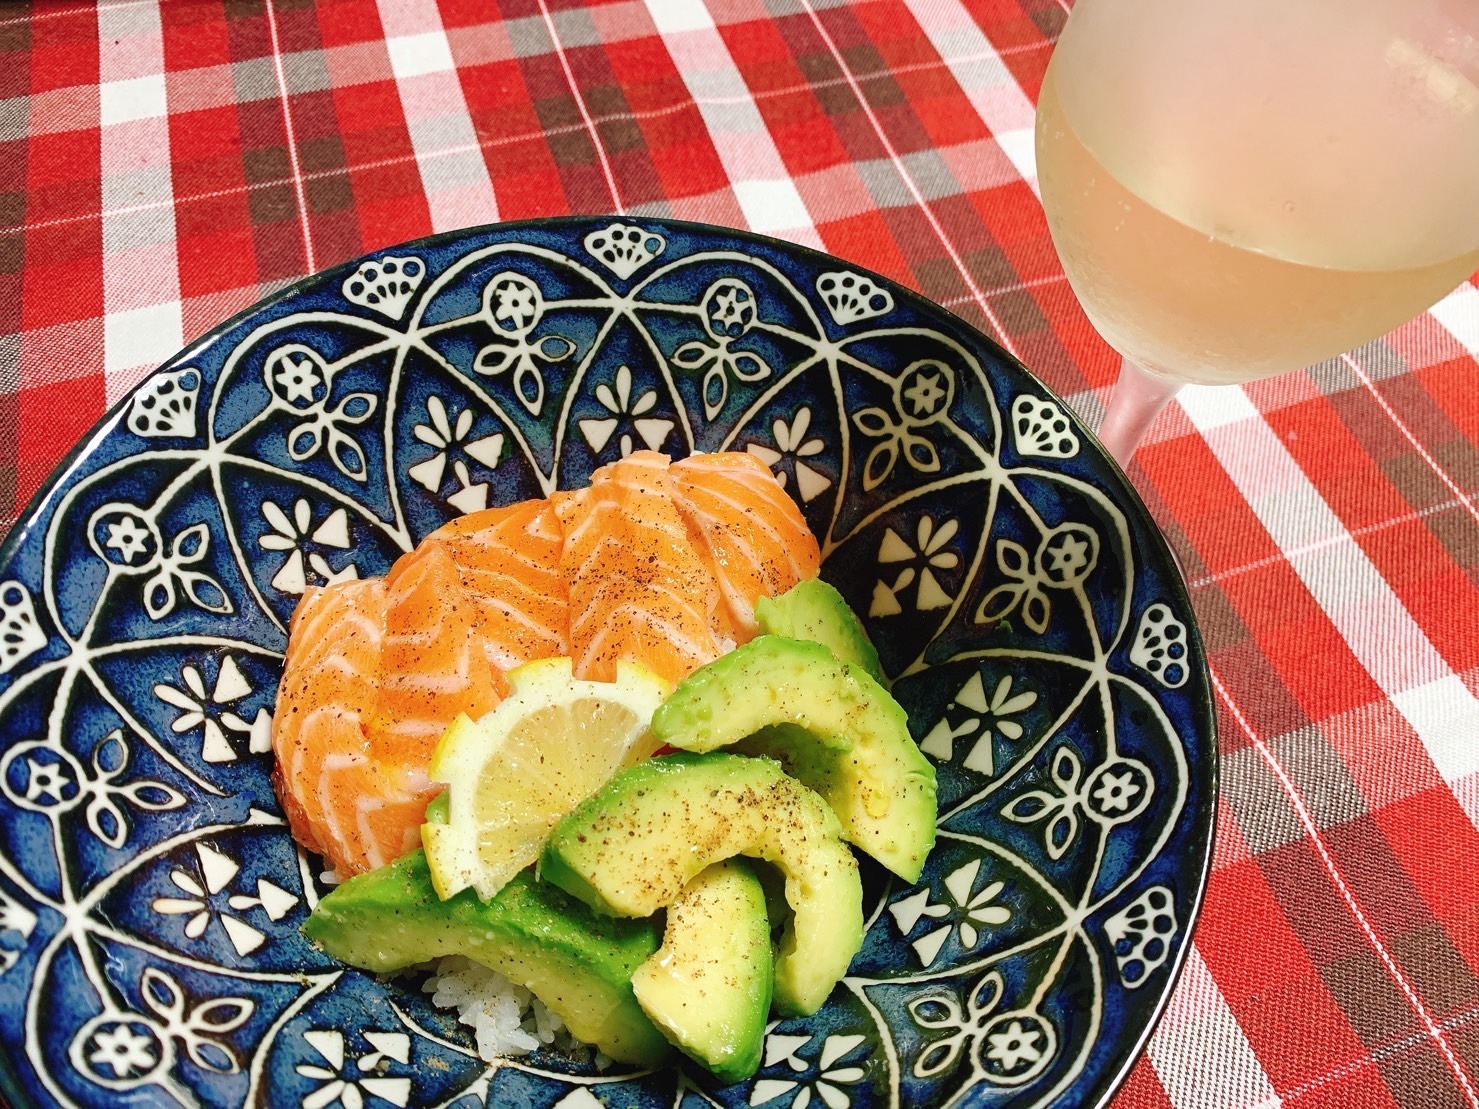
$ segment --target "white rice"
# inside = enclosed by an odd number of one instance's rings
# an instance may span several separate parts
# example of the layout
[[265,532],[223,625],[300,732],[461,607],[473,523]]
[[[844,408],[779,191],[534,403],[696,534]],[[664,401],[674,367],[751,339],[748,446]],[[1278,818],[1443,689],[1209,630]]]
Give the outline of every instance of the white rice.
[[[480,1058],[491,1063],[502,1057],[525,1055],[543,1047],[590,1058],[590,1049],[572,1036],[560,1018],[527,990],[495,971],[462,956],[446,956],[435,963],[423,988],[437,1007],[457,1010],[460,1022],[474,1029]],[[604,1070],[612,1061],[597,1051],[594,1060],[598,1069]]]

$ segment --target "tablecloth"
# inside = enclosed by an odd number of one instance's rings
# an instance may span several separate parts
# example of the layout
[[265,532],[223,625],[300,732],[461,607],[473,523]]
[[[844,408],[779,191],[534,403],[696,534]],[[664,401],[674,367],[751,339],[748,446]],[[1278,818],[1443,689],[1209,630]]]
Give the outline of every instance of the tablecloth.
[[[301,276],[387,244],[465,225],[575,212],[670,216],[744,227],[821,248],[918,289],[994,336],[1094,424],[1118,363],[1087,323],[1061,273],[1034,190],[1033,101],[1068,7],[1053,0],[506,0],[114,0],[96,5],[10,3],[0,9],[0,526],[7,527],[76,440],[152,366],[226,317]],[[1479,406],[1479,289],[1468,283],[1420,319],[1342,359],[1245,388],[1187,389],[1158,422],[1129,472],[1183,563],[1210,658],[1220,726],[1223,789],[1214,866],[1193,953],[1149,1048],[1114,1103],[1116,1108],[1479,1106]]]

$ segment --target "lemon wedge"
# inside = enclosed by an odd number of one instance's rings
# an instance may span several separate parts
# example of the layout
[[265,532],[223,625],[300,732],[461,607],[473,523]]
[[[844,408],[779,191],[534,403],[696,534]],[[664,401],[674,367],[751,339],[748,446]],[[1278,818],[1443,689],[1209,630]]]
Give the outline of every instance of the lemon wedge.
[[445,899],[470,886],[484,899],[492,898],[515,875],[535,861],[550,832],[558,821],[601,787],[614,773],[651,755],[660,745],[649,733],[651,716],[671,690],[662,679],[636,664],[618,663],[615,682],[575,680],[570,658],[548,658],[509,670],[510,693],[493,711],[475,722],[461,714],[442,736],[429,767],[430,779],[448,784],[444,805],[439,801],[421,833],[436,894]]

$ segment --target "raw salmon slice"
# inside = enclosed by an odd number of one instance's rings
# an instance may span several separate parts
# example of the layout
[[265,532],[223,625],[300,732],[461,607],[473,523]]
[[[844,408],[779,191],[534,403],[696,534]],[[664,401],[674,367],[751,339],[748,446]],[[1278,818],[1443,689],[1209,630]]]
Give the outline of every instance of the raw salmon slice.
[[667,456],[642,450],[596,471],[588,488],[551,498],[565,531],[562,565],[569,591],[571,655],[576,678],[613,681],[617,660],[635,661],[674,684],[696,668],[733,647],[717,586],[674,503]]
[[345,877],[389,862],[417,844],[426,803],[439,791],[425,773],[440,736],[461,711],[476,718],[495,708],[508,689],[504,671],[527,660],[568,654],[568,613],[560,563],[564,531],[548,502],[532,501],[469,515],[445,526],[396,562],[385,579],[368,579],[311,591],[295,612],[275,728],[278,791],[300,842],[320,853]]
[[568,591],[560,567],[565,534],[557,514],[547,500],[530,500],[461,517],[432,533],[426,542],[442,546],[457,566],[463,590],[478,612],[476,631],[488,662],[503,671],[535,659],[568,655]]
[[[369,736],[373,753],[384,760],[424,771],[443,731],[461,711],[476,718],[493,709],[508,691],[502,670],[489,664],[475,633],[481,613],[464,592],[460,570],[440,544],[424,543],[395,562],[385,580],[387,595],[386,628],[381,657],[380,694]],[[422,772],[422,788],[429,786]]]
[[387,591],[384,579],[365,579],[308,591],[294,613],[285,667],[274,718],[275,784],[297,841],[325,857],[338,873],[345,876],[389,860],[400,852],[407,823],[420,823],[426,802],[422,791],[404,788],[403,776],[389,774],[372,752],[368,731],[380,697],[380,677],[387,609]]
[[[461,711],[476,718],[495,708],[507,690],[505,670],[529,659],[566,653],[564,590],[559,575],[560,533],[557,520],[545,502],[532,502],[461,519],[398,560],[385,578],[332,587],[303,602],[295,616],[283,685],[288,718],[279,713],[278,738],[299,757],[279,755],[279,791],[301,841],[324,855],[342,877],[352,875],[395,859],[417,843],[426,803],[440,790],[425,773],[440,736]],[[295,704],[305,719],[293,737]]]
[[698,454],[672,463],[670,470],[677,506],[694,531],[700,535],[703,555],[719,586],[738,642],[746,642],[758,632],[753,610],[757,600],[782,593],[801,581],[818,575],[821,553],[795,502],[787,495],[768,468],[747,453]]

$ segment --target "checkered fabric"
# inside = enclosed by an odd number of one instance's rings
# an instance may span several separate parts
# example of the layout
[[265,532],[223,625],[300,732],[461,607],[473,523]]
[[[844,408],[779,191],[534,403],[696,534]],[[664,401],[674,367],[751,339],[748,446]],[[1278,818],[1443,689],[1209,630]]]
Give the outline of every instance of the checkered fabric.
[[[825,249],[916,288],[990,332],[1095,423],[1118,361],[1088,325],[1062,276],[1034,190],[1033,101],[1067,8],[1055,0],[132,0],[92,6],[42,2],[0,6],[0,526],[7,527],[77,439],[151,367],[217,323],[298,277],[388,244],[470,224],[576,212],[664,215],[749,228]],[[1115,1108],[1479,1106],[1479,376],[1479,288],[1467,283],[1427,315],[1348,357],[1246,388],[1187,389],[1154,428],[1131,473],[1184,563],[1212,664],[1221,726],[1224,792],[1209,897],[1179,989]]]

